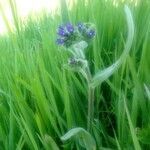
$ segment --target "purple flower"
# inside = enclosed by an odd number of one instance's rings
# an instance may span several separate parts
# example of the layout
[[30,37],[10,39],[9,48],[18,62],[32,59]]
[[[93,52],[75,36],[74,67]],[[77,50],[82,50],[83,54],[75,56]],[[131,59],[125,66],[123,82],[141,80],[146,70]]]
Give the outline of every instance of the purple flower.
[[90,23],[81,23],[83,22],[79,23],[75,26],[74,26],[70,23],[68,23],[64,25],[58,27],[57,36],[58,34],[58,40],[57,38],[56,42],[58,45],[62,45],[66,47],[67,48],[76,43],[76,42],[83,41],[88,41],[92,39],[95,35],[96,33],[94,29],[91,25]]
[[66,32],[64,27],[60,26],[59,25],[58,31],[58,35],[61,36],[66,36],[67,34],[67,32]]
[[65,41],[63,40],[65,39],[57,39],[56,42],[58,45],[63,45]]
[[61,37],[67,37],[68,36],[74,32],[74,28],[72,24],[69,23],[64,26],[59,26],[57,34]]
[[72,57],[68,60],[68,64],[73,65],[74,65],[78,62],[77,61],[74,57]]
[[75,28],[74,27],[71,23],[67,23],[66,25],[60,26],[58,28],[58,33],[57,31],[58,37],[58,38],[56,42],[58,45],[63,45],[67,47],[68,47],[74,42],[75,36],[74,32]]
[[78,23],[77,28],[78,26],[78,30],[82,35],[83,36],[87,39],[87,38],[90,39],[94,37],[95,35],[95,30],[92,28],[91,28],[90,24]]
[[95,30],[92,30],[91,28],[91,30],[87,32],[87,36],[90,38],[93,38],[95,35]]
[[78,25],[78,30],[81,31],[84,29],[84,24],[82,23],[78,23],[77,27]]
[[74,28],[72,24],[68,23],[66,26],[66,28],[69,33],[73,33],[74,32]]

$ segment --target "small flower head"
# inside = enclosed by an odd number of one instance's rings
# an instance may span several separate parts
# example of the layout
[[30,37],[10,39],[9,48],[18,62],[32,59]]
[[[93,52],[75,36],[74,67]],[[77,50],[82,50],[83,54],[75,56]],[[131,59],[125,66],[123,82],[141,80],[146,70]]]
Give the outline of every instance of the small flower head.
[[84,40],[91,40],[95,35],[96,34],[95,29],[92,24],[86,23],[79,23],[78,25],[78,29],[80,33],[83,37],[84,38],[86,39]]
[[77,59],[73,57],[71,57],[70,59],[69,57],[68,64],[71,65],[77,65],[78,63]]
[[67,32],[66,32],[64,27],[60,26],[59,25],[58,32],[57,31],[58,35],[63,37],[67,36]]
[[58,39],[57,38],[56,43],[59,45],[63,45],[65,41],[63,40],[65,39],[60,39],[62,38]]
[[82,23],[78,23],[77,27],[78,25],[78,29],[81,33],[84,29],[84,24]]
[[57,44],[60,45],[65,45],[63,46],[67,47],[71,46],[75,38],[74,30],[75,30],[73,25],[70,23],[65,24],[67,25],[59,26],[58,28],[58,32],[57,32],[59,39],[58,37]]
[[58,29],[58,33],[57,31],[58,36],[62,37],[65,38],[63,37],[67,37],[72,34],[73,34],[74,30],[74,28],[72,24],[69,23],[64,26],[59,26]]
[[74,28],[72,24],[68,23],[66,26],[66,28],[69,34],[74,32]]
[[87,30],[87,35],[89,38],[93,38],[95,35],[95,30],[91,29],[88,31]]
[[84,59],[72,57],[70,59],[69,57],[68,64],[69,66],[73,68],[82,68],[86,66],[87,65],[87,61]]

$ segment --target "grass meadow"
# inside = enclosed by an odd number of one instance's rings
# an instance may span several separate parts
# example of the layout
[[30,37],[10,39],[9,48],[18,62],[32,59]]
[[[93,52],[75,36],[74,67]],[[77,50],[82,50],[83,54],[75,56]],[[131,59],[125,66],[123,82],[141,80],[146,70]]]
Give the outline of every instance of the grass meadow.
[[[8,33],[0,36],[0,150],[85,150],[150,150],[150,53],[150,0],[143,0],[136,2],[129,0],[122,1],[104,0],[73,0],[72,2],[63,0],[60,1],[61,6],[57,13],[52,15],[44,11],[37,15],[30,15],[25,23],[18,16],[16,0],[9,0],[10,8],[13,18],[14,28],[12,29],[1,6],[0,11],[8,30]],[[130,8],[134,24],[134,35],[131,49],[126,59],[116,71],[107,79],[95,88],[93,120],[91,123],[91,130],[87,131],[88,98],[86,81],[81,74],[66,70],[62,67],[67,61],[68,55],[64,48],[56,44],[57,32],[58,25],[68,22],[75,24],[79,22],[90,22],[96,25],[96,35],[86,51],[86,56],[88,60],[90,69],[92,74],[96,73],[100,68],[102,70],[111,65],[120,57],[123,52],[128,33],[128,31],[124,9],[125,3]]]

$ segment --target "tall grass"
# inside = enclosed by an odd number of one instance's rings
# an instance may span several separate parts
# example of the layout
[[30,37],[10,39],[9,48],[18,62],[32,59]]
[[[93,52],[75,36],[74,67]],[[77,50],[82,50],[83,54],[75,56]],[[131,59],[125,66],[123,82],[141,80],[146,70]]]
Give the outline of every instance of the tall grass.
[[[16,6],[15,1],[10,0],[10,6],[13,16],[16,29],[17,32],[12,32],[6,18],[4,11],[1,10],[10,34],[0,37],[0,53],[1,57],[0,64],[0,150],[43,149],[49,150],[68,149],[74,149],[81,150],[86,143],[87,150],[90,144],[96,143],[96,149],[150,149],[150,92],[150,33],[150,2],[145,0],[141,2],[136,6],[128,0],[128,4],[132,11],[135,27],[135,31],[134,42],[131,49],[131,52],[126,61],[115,74],[100,86],[96,88],[95,99],[94,121],[92,125],[92,133],[89,135],[86,130],[87,122],[87,94],[86,83],[80,74],[75,74],[64,69],[62,64],[66,63],[67,59],[67,53],[55,44],[56,34],[56,29],[63,21],[62,16],[56,15],[52,18],[50,14],[41,13],[38,17],[29,17],[27,23],[22,23],[19,19]],[[124,11],[124,3],[120,3],[117,7],[113,5],[113,1],[95,0],[75,0],[72,9],[70,9],[63,15],[66,20],[67,16],[72,23],[85,22],[91,22],[96,25],[97,33],[96,38],[90,46],[86,54],[90,62],[90,68],[93,74],[100,68],[102,69],[110,65],[116,61],[122,53],[127,35],[127,29]],[[68,137],[62,137],[68,131],[76,127],[81,127],[73,132],[79,135],[74,137],[68,142],[64,142],[60,139],[64,139]]]

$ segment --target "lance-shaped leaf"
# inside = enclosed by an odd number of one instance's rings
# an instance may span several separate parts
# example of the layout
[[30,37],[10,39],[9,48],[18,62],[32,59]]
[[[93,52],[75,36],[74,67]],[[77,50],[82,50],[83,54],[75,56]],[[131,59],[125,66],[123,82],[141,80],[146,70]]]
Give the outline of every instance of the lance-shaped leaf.
[[72,49],[73,49],[74,56],[85,59],[84,49],[88,47],[88,46],[87,42],[83,41],[79,41],[81,42],[78,42],[72,45]]
[[78,142],[88,150],[96,150],[96,145],[95,141],[89,132],[88,133],[85,129],[78,127],[79,128],[74,128],[70,130],[63,136],[61,138],[62,141],[66,141],[71,139],[71,138],[75,137],[80,141]]
[[73,47],[75,50],[82,49],[80,50],[85,50],[83,49],[87,48],[88,45],[86,41],[81,41],[79,42],[74,44]]
[[67,23],[69,20],[68,8],[67,5],[66,0],[60,0],[61,8],[62,19],[63,23]]
[[134,24],[131,12],[129,8],[127,7],[129,6],[125,6],[124,10],[125,10],[126,17],[128,28],[128,35],[124,50],[122,54],[118,60],[113,64],[107,68],[101,71],[100,71],[94,76],[92,81],[91,84],[92,87],[96,87],[97,86],[110,77],[114,72],[118,70],[118,69],[121,65],[126,59],[128,55],[132,45],[134,34]]
[[150,101],[150,90],[146,84],[144,84],[145,90],[148,98]]
[[141,129],[139,128],[137,131],[137,136],[139,141],[144,144],[150,145],[150,139],[149,141],[150,137],[150,124],[147,125],[147,126]]

